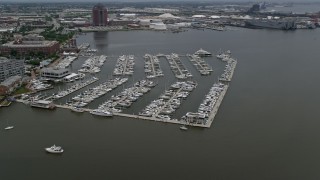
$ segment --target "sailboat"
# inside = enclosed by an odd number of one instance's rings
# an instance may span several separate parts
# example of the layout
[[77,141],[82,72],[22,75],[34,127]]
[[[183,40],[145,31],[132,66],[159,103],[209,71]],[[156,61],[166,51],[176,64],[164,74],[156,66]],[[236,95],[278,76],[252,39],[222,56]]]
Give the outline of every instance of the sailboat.
[[8,130],[10,130],[14,128],[14,126],[9,126],[8,123],[8,119],[7,122],[7,127],[3,129]]

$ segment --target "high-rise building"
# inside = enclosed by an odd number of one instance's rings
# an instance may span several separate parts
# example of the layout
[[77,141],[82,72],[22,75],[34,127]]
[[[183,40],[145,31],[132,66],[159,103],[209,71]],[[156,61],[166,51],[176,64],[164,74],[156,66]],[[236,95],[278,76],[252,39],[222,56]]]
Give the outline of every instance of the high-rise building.
[[101,4],[98,4],[94,6],[92,10],[92,14],[93,26],[106,26],[108,23],[108,11],[106,7]]

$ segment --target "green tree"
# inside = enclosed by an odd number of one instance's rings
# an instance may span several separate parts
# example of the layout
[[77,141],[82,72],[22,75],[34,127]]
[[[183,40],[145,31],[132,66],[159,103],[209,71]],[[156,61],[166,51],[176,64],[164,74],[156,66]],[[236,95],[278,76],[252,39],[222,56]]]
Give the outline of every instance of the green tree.
[[17,57],[18,52],[15,50],[11,50],[10,55],[16,57]]

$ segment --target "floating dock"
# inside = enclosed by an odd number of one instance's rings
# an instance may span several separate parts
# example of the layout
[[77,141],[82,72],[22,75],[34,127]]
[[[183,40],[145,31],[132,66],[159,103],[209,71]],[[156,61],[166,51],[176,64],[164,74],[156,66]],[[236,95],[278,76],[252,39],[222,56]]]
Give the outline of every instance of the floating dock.
[[165,56],[170,65],[170,67],[173,73],[175,74],[176,78],[181,79],[185,79],[193,76],[192,75],[186,68],[185,68],[180,59],[178,54],[176,54],[172,53],[171,55],[167,55]]

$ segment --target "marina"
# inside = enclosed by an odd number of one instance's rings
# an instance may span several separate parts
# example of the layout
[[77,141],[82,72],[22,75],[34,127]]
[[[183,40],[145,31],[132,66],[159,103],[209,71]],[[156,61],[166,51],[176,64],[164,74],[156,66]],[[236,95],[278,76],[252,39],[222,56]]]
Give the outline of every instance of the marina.
[[59,62],[55,67],[56,68],[65,69],[63,68],[68,68],[75,59],[76,61],[77,57],[75,56],[68,56],[66,57]]
[[51,89],[54,87],[51,84],[43,82],[37,79],[34,79],[30,81],[29,88],[37,92],[42,91],[49,90],[47,89]]
[[134,60],[134,56],[132,55],[123,55],[118,58],[117,63],[113,72],[113,75],[123,76],[128,75],[132,75],[134,72],[134,64],[135,64]]
[[200,73],[202,75],[210,75],[213,71],[211,67],[200,57],[197,55],[187,55],[187,56],[192,64],[193,64]]
[[103,83],[102,83],[95,87],[91,88],[88,89],[88,90],[81,93],[72,98],[73,99],[65,104],[72,107],[83,107],[87,105],[94,100],[104,95],[110,91],[121,85],[127,81],[129,79],[127,78],[114,78],[116,79],[111,79]]
[[159,60],[157,56],[153,56],[149,54],[145,54],[144,58],[145,60],[145,67],[144,65],[146,77],[149,79],[152,78],[161,77],[159,76],[164,76],[162,69],[161,71]]
[[228,62],[227,60],[227,65],[225,67],[224,73],[220,76],[219,81],[223,81],[230,82],[233,76],[234,72],[235,69],[237,64],[237,60],[233,59],[234,58],[229,58]]
[[82,68],[78,70],[79,72],[88,73],[97,73],[101,71],[100,67],[103,66],[104,62],[107,60],[107,56],[103,55],[99,56],[92,56],[88,58],[82,66]]
[[169,89],[164,92],[157,100],[152,101],[152,103],[147,106],[143,111],[138,114],[142,116],[153,117],[155,117],[161,119],[169,120],[171,119],[169,115],[173,113],[180,105],[182,100],[187,98],[191,91],[196,87],[196,83],[194,82],[188,81],[186,82],[177,82],[171,85]]
[[64,97],[68,95],[85,87],[99,80],[98,78],[94,77],[91,78],[83,82],[77,83],[73,85],[69,88],[66,90],[59,91],[58,93],[54,94],[51,96],[45,99],[51,99],[56,100]]
[[176,78],[180,79],[184,79],[191,78],[192,76],[191,72],[190,74],[189,72],[182,63],[180,58],[178,54],[173,53],[170,55],[165,55],[166,58],[170,65],[170,67],[173,73],[175,74]]
[[203,101],[200,105],[198,109],[198,112],[194,113],[195,112],[187,112],[186,115],[181,118],[181,120],[185,122],[187,124],[198,124],[210,127],[213,120],[216,114],[224,96],[227,90],[228,86],[222,83],[215,83],[208,93]]
[[120,94],[116,95],[112,95],[110,100],[107,101],[100,105],[97,109],[96,109],[92,111],[99,112],[104,112],[108,111],[113,113],[116,112],[121,112],[122,110],[123,109],[128,108],[143,95],[151,90],[151,88],[155,87],[157,85],[152,81],[146,80],[142,80],[137,82],[132,86],[132,87],[124,89]]
[[[179,124],[183,125],[181,130],[186,130],[188,126],[202,127],[209,128],[215,116],[229,86],[228,84],[223,84],[231,81],[237,62],[231,55],[230,50],[217,55],[216,57],[226,63],[224,72],[219,79],[220,83],[215,83],[199,107],[197,112],[188,112],[180,118],[173,118],[172,114],[180,107],[183,102],[197,86],[196,81],[179,81],[172,84],[155,100],[154,100],[141,111],[137,115],[128,113],[123,113],[123,109],[129,109],[131,105],[158,84],[153,81],[147,80],[141,80],[136,82],[131,86],[123,89],[122,91],[110,96],[109,100],[103,102],[95,109],[85,108],[89,103],[102,96],[128,81],[128,78],[113,78],[94,87],[90,87],[86,90],[66,101],[65,105],[55,104],[50,100],[56,100],[62,98],[99,80],[96,76],[84,82],[78,83],[73,85],[66,90],[60,91],[48,97],[40,95],[30,96],[28,100],[23,100],[20,102],[25,102],[34,107],[38,107],[47,109],[51,109],[55,107],[69,109],[74,112],[79,113],[88,112],[93,115],[108,117],[118,116],[160,122]],[[169,55],[158,54],[156,57],[150,54],[144,54],[144,70],[147,79],[153,78],[164,75],[160,67],[160,63],[158,58],[166,58],[175,77],[179,79],[185,79],[192,76],[181,62],[178,54],[173,53]],[[134,75],[134,55],[122,55],[117,59],[115,68],[113,70],[113,76]],[[202,75],[209,76],[213,70],[210,66],[202,57],[208,57],[212,54],[200,49],[196,55],[186,55],[190,62],[198,71]],[[107,56],[102,55],[100,56],[93,56],[86,60],[82,67],[88,68],[102,66]],[[72,73],[63,82],[73,81],[73,77],[79,78],[81,74]],[[33,80],[36,84],[40,82]]]

